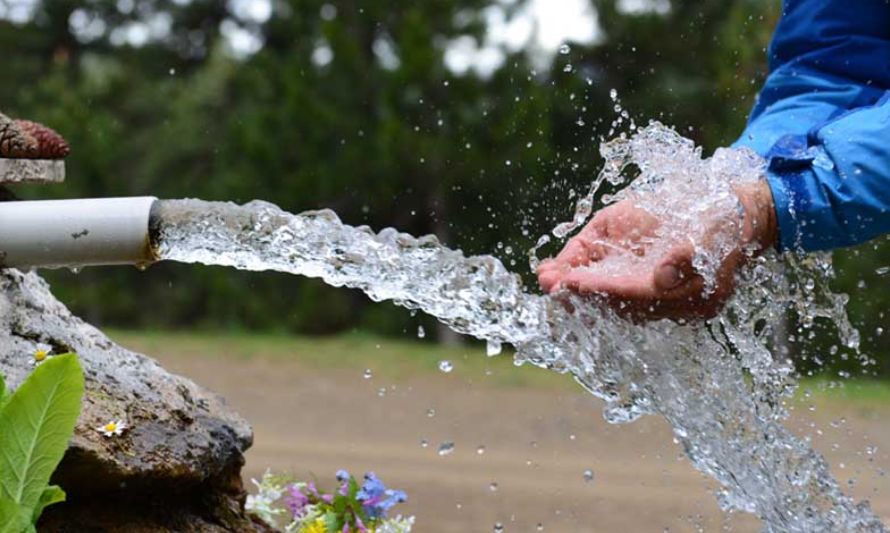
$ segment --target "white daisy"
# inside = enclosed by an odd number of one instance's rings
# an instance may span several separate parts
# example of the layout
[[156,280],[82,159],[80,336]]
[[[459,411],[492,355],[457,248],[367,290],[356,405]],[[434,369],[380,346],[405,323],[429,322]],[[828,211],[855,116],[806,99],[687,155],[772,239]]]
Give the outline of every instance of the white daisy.
[[31,364],[35,367],[52,358],[53,356],[50,349],[41,347],[33,352],[31,359]]
[[116,421],[110,421],[106,424],[102,426],[96,428],[96,430],[104,434],[105,437],[110,438],[114,436],[120,436],[127,427],[123,420],[118,420]]

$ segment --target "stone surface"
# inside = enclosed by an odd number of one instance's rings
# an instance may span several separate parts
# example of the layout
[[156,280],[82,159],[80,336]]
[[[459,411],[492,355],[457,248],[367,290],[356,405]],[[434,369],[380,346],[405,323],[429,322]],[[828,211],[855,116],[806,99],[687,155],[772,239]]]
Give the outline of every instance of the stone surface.
[[[53,479],[69,493],[69,502],[48,509],[39,531],[262,531],[244,518],[241,509],[244,494],[240,478],[244,452],[252,442],[251,427],[225,404],[223,399],[184,378],[169,373],[151,359],[118,346],[93,327],[72,315],[50,292],[47,284],[38,275],[10,269],[0,271],[0,369],[11,389],[18,387],[31,370],[34,350],[51,347],[53,353],[76,352],[84,369],[87,387],[80,419],[68,451]],[[95,428],[117,419],[124,420],[129,428],[119,437],[107,438]]]
[[15,183],[62,183],[65,178],[65,162],[61,160],[15,159],[0,158],[0,183],[8,184]]

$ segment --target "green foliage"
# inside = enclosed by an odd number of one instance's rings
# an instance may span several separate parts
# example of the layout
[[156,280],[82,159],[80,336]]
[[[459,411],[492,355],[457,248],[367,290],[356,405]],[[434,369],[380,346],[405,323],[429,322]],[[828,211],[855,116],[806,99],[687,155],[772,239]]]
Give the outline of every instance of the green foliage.
[[4,378],[0,373],[0,407],[1,409],[10,394],[6,387]]
[[0,533],[21,533],[28,530],[29,526],[32,526],[31,514],[26,507],[11,499],[0,497]]
[[60,487],[49,485],[50,477],[65,453],[79,415],[84,387],[84,379],[76,354],[64,354],[49,359],[36,368],[25,381],[0,408],[0,473],[0,516],[6,529],[0,529],[11,533],[32,530],[45,507],[65,500],[65,494]]

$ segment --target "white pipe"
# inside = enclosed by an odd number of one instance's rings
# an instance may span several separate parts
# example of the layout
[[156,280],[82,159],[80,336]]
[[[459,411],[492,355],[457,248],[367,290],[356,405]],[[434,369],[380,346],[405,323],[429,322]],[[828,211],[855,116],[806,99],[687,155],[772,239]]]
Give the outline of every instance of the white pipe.
[[35,201],[13,201],[0,203],[0,267],[28,268],[33,267],[55,268],[123,264],[145,265],[156,260],[149,238],[149,222],[151,207],[157,199],[153,197],[133,197],[127,198],[84,199]]

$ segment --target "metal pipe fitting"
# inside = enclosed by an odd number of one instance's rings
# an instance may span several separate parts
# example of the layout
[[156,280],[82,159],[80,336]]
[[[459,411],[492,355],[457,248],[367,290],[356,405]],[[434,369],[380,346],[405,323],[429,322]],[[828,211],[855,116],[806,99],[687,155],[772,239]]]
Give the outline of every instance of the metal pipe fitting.
[[128,198],[85,199],[0,202],[0,267],[31,268],[51,268],[130,264],[146,265],[157,260],[149,238],[149,222],[151,210],[157,197],[132,197]]

